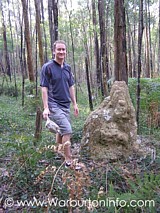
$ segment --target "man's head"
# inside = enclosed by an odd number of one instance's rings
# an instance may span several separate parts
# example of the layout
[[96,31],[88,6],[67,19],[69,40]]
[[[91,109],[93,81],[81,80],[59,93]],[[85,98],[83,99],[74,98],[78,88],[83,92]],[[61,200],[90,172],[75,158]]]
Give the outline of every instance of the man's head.
[[53,45],[53,49],[54,59],[59,63],[63,62],[65,60],[66,54],[66,45],[64,41],[62,40],[59,40],[55,41]]

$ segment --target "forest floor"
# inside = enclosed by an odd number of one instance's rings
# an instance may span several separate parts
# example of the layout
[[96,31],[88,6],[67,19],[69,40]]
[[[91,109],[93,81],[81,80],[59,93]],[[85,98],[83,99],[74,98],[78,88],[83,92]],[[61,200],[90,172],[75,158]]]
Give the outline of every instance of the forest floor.
[[25,107],[21,107],[21,99],[2,95],[0,98],[0,213],[5,212],[53,212],[57,213],[70,212],[99,212],[108,212],[112,213],[117,212],[160,212],[160,129],[152,130],[150,128],[149,134],[141,134],[138,138],[139,144],[144,150],[143,154],[133,153],[129,158],[117,161],[101,161],[91,160],[87,152],[87,148],[82,151],[80,142],[81,140],[83,125],[89,113],[89,109],[86,105],[86,97],[79,105],[81,114],[77,120],[72,117],[73,125],[72,152],[78,158],[82,169],[78,171],[66,168],[65,169],[63,157],[59,157],[53,150],[55,139],[52,133],[48,132],[45,128],[43,123],[42,136],[37,142],[34,137],[36,112],[35,106],[37,103],[34,98],[28,96],[25,100]]

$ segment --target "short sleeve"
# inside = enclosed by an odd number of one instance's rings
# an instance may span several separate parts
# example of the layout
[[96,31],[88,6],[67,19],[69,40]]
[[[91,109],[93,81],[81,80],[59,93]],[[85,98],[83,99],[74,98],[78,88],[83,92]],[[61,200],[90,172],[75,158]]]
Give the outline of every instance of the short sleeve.
[[74,80],[74,76],[71,70],[71,67],[69,65],[69,72],[70,76],[69,81],[69,87],[73,86],[75,82]]
[[48,71],[47,65],[45,64],[44,64],[41,70],[40,79],[40,86],[43,87],[49,87],[49,82],[47,73]]

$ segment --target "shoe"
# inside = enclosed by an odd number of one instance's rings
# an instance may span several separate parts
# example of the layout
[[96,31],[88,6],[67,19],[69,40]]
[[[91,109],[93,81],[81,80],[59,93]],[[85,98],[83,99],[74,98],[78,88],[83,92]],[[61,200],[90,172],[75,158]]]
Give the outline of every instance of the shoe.
[[65,162],[65,168],[69,168],[71,165],[72,164],[71,161],[67,161],[69,162]]
[[80,171],[82,168],[79,164],[73,165],[71,161],[69,161],[65,163],[65,168],[71,168],[77,171]]
[[76,165],[75,168],[76,171],[78,171],[82,169],[83,168],[79,165]]
[[63,158],[58,154],[53,158],[56,160],[61,160]]

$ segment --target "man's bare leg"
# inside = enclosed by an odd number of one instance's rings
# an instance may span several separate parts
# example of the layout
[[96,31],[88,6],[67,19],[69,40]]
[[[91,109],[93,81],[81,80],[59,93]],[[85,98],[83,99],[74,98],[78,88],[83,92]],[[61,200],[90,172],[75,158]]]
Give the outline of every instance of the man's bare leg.
[[65,160],[67,161],[71,161],[72,160],[71,147],[70,139],[71,135],[69,134],[65,134],[67,135],[63,135],[62,140],[62,142],[64,149]]
[[[57,149],[58,147],[57,151],[63,152],[64,150],[65,160],[67,161],[71,161],[72,153],[71,155],[71,151],[70,136],[72,135],[68,134],[61,136],[58,132],[56,135],[56,142],[58,146]],[[62,146],[60,145],[63,145],[63,149],[62,151]]]
[[56,143],[58,144],[62,144],[62,136],[58,133],[56,133]]

